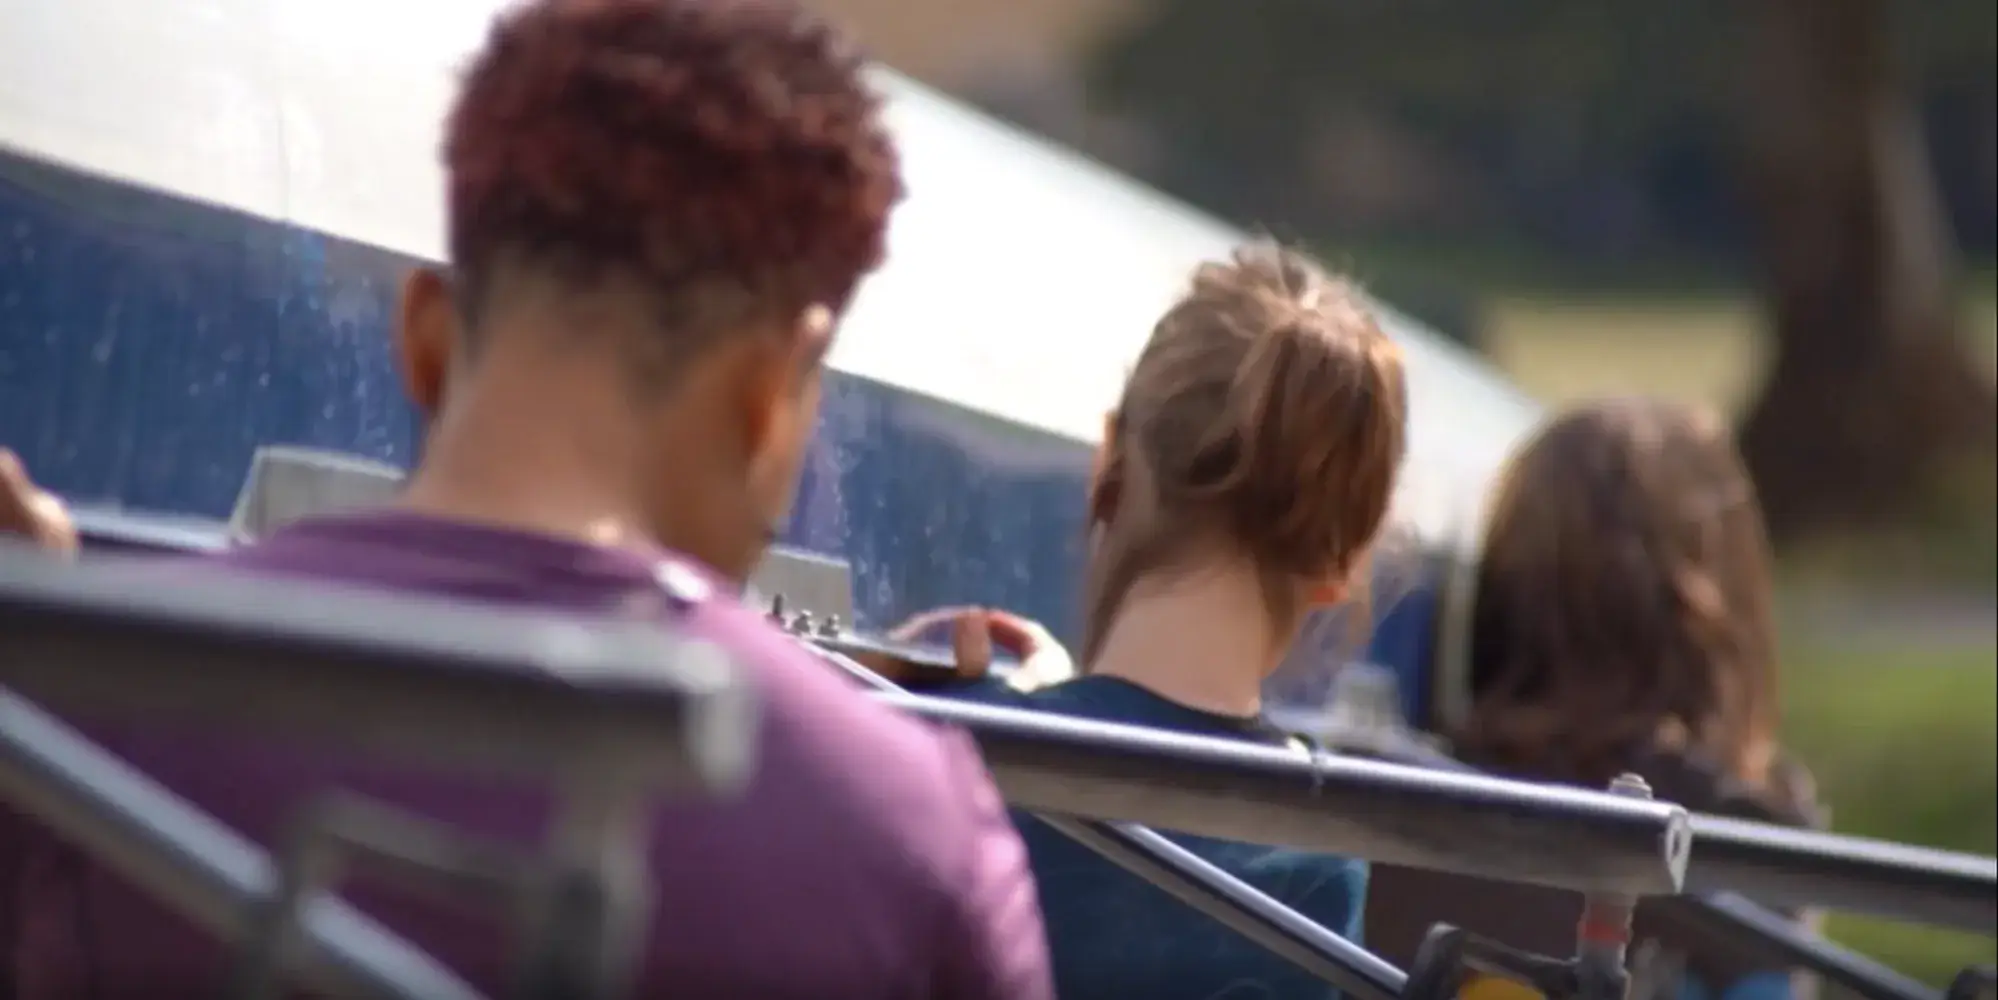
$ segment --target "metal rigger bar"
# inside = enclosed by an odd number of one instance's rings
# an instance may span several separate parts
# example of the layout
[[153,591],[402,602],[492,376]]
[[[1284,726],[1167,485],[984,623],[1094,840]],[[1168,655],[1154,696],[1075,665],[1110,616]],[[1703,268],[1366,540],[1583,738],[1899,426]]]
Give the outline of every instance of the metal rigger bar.
[[755,703],[750,691],[712,644],[684,642],[641,620],[494,612],[455,603],[302,582],[246,579],[142,560],[59,564],[29,551],[0,550],[0,631],[7,639],[0,681],[52,708],[153,719],[180,719],[318,738],[425,767],[537,778],[568,770],[597,781],[719,794],[741,786],[753,771]]
[[1998,925],[1998,859],[1707,815],[1689,816],[1668,804],[1343,756],[1319,755],[1311,760],[1287,751],[905,694],[880,696],[901,708],[972,732],[1009,799],[1024,808],[1098,818],[1115,817],[1216,838],[1299,847],[1399,864],[1579,891],[1673,895],[1681,869],[1688,892],[1734,891],[1769,905],[1853,911],[1989,933]]
[[[1360,1000],[1398,1000],[1407,981],[1405,973],[1357,945],[1332,932],[1153,831],[1132,823],[1084,819],[1068,815],[1041,813],[1039,818],[1057,831],[1272,952]],[[817,653],[862,683],[888,697],[913,698],[896,685],[837,652],[813,646]],[[1003,788],[1010,804],[1025,805]]]
[[[176,716],[244,727],[305,731],[426,765],[531,774],[563,782],[609,773],[625,799],[679,788],[724,793],[749,773],[750,704],[724,663],[645,624],[497,614],[444,602],[391,599],[302,584],[178,577],[162,587],[150,567],[64,566],[0,551],[0,681],[50,705],[91,715]],[[875,696],[899,709],[970,731],[1011,803],[1052,817],[1058,827],[1360,998],[1383,1000],[1399,990],[1396,970],[1191,856],[1149,831],[1103,820],[1131,821],[1201,836],[1288,846],[1585,892],[1654,896],[1689,889],[1728,887],[1773,904],[1841,906],[1989,930],[1998,904],[1998,864],[1988,859],[1687,814],[1669,804],[1346,757],[1281,750],[888,691]],[[1687,863],[1695,830],[1701,850]]]
[[1950,927],[1988,935],[1998,929],[1998,859],[1876,840],[1794,829],[1716,816],[1696,815],[1691,819],[1698,850],[1687,872],[1687,888],[1694,891],[1732,891],[1768,905],[1823,908]]
[[[562,919],[542,919],[520,976],[532,995],[594,996],[615,990],[627,971],[650,904],[640,877],[653,802],[669,794],[727,795],[745,783],[754,767],[756,701],[720,648],[676,639],[648,623],[510,614],[300,583],[208,578],[181,566],[167,587],[156,564],[65,566],[36,552],[0,547],[0,685],[83,719],[209,725],[327,742],[424,768],[541,780],[558,790],[560,803],[546,858],[530,858],[554,878],[526,877],[548,906],[564,908]],[[281,888],[286,900],[314,907],[321,884],[290,857],[278,876],[192,879],[159,851],[174,847],[131,829],[129,812],[98,810],[99,828],[76,829],[80,814],[57,793],[68,787],[19,771],[16,792],[80,840],[204,923],[215,925],[216,892],[233,892],[245,912]],[[252,920],[285,928],[292,939],[315,940],[314,912]],[[252,997],[274,986],[279,970],[265,960],[243,980]],[[273,940],[265,958],[289,956],[292,942]],[[87,786],[69,791],[86,799],[105,790]],[[23,737],[23,753],[41,744]]]
[[[228,939],[240,939],[251,930],[251,901],[272,893],[279,880],[267,854],[109,754],[18,694],[0,687],[0,798],[24,809],[134,883],[174,905],[188,918]],[[306,982],[325,994],[393,1000],[480,1000],[481,995],[424,953],[337,899],[322,896],[303,901],[299,916],[300,932],[295,936],[294,965]]]
[[1270,844],[1571,890],[1656,895],[1677,893],[1690,842],[1685,811],[1671,804],[1325,754],[1314,754],[908,694],[881,694],[884,703],[940,723],[961,726],[974,736],[1008,801],[1030,811],[1127,821],[1217,839]]

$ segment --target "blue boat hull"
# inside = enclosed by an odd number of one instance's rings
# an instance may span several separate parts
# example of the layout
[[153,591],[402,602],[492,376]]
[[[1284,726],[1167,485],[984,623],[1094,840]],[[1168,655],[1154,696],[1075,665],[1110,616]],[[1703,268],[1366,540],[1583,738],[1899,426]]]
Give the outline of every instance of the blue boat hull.
[[[40,482],[74,500],[179,516],[226,518],[258,446],[285,442],[359,454],[407,467],[418,450],[418,423],[401,393],[388,348],[399,278],[416,261],[396,253],[287,224],[105,180],[0,152],[0,443],[17,450]],[[879,628],[921,608],[966,601],[1016,609],[1073,638],[1077,629],[1086,446],[850,374],[834,372],[786,542],[850,561],[860,623]],[[1391,607],[1376,632],[1375,657],[1408,672],[1427,662],[1430,594],[1419,593]]]

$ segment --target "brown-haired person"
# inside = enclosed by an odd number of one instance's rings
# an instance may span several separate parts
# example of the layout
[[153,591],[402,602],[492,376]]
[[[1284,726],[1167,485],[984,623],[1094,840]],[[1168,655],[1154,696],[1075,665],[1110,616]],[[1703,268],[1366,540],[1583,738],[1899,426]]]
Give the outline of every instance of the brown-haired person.
[[[444,149],[451,271],[421,270],[406,285],[398,343],[409,396],[430,420],[421,463],[395,509],[304,521],[207,563],[234,572],[308,577],[520,607],[648,614],[723,645],[750,671],[764,705],[757,774],[739,800],[661,805],[649,858],[657,918],[643,947],[636,997],[1050,1000],[1045,942],[1023,849],[970,742],[885,711],[730,596],[759,559],[790,498],[818,407],[821,359],[856,285],[881,261],[888,215],[901,190],[897,157],[857,56],[829,29],[785,2],[727,3],[704,0],[537,0],[500,17],[470,68],[447,125]],[[10,845],[12,940],[0,941],[18,997],[191,995],[220,979],[220,949],[111,876],[65,864],[59,842],[12,852],[35,829],[0,813],[0,841]],[[280,755],[268,760],[182,734],[96,732],[112,749],[244,834],[268,843],[309,793],[336,784],[503,838],[529,837],[544,821],[538,800]],[[502,984],[509,960],[508,923],[355,888],[350,898],[490,993]],[[58,545],[70,538],[23,476],[6,477],[8,526]]]
[[[1404,448],[1405,389],[1401,357],[1356,290],[1292,252],[1256,245],[1196,271],[1189,292],[1159,320],[1108,420],[1089,497],[1091,540],[1081,677],[1023,692],[993,679],[962,685],[957,694],[1097,720],[1280,745],[1290,738],[1262,717],[1262,683],[1283,659],[1308,612],[1347,600],[1385,519]],[[1323,984],[1028,817],[1018,817],[1040,887],[1060,994],[1078,998],[1302,998],[1330,993]],[[1367,867],[1353,859],[1178,836],[1179,843],[1336,932],[1357,935]],[[964,612],[957,619],[961,669],[978,675],[988,639],[1034,657],[1049,653],[1047,636],[1000,612]],[[924,626],[950,616],[932,614],[914,620]]]
[[[1777,738],[1777,668],[1769,547],[1755,492],[1724,423],[1705,411],[1670,402],[1636,398],[1591,402],[1560,414],[1512,459],[1493,501],[1472,599],[1468,711],[1452,738],[1463,761],[1503,775],[1601,788],[1624,771],[1645,777],[1657,795],[1695,810],[1800,826],[1820,822],[1808,774],[1780,754]],[[1430,921],[1443,919],[1525,945],[1564,954],[1572,944],[1575,899],[1537,893],[1544,915],[1528,918],[1518,890],[1422,889],[1423,875],[1384,870],[1369,929],[1388,957],[1405,959]],[[1786,970],[1761,969],[1726,941],[1676,918],[1669,907],[1647,904],[1639,909],[1637,954],[1684,966],[1685,975],[1664,976],[1683,995],[1788,996]],[[1448,897],[1452,912],[1424,911],[1422,903]]]

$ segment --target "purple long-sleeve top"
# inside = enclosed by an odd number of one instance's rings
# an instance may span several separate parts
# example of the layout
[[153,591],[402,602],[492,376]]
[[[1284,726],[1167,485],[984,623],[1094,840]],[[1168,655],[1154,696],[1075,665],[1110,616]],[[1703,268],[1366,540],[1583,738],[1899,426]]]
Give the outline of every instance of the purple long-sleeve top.
[[[717,588],[709,600],[653,603],[675,628],[722,644],[750,671],[763,706],[758,770],[745,795],[724,803],[662,801],[658,806],[650,857],[655,903],[636,996],[706,1000],[1053,1000],[1042,919],[1019,839],[970,741],[885,710]],[[663,553],[641,553],[394,512],[301,521],[258,544],[204,559],[209,567],[449,596],[505,606],[603,612],[657,587]],[[221,945],[32,822],[0,807],[0,973],[11,974],[17,1000],[214,995],[228,956]],[[491,836],[533,843],[549,816],[546,793],[420,775],[304,747],[246,744],[238,736],[104,725],[78,718],[85,732],[172,790],[256,842],[271,844],[292,812],[313,794],[336,786]],[[343,886],[346,898],[490,994],[503,992],[512,942],[508,921],[363,883]]]

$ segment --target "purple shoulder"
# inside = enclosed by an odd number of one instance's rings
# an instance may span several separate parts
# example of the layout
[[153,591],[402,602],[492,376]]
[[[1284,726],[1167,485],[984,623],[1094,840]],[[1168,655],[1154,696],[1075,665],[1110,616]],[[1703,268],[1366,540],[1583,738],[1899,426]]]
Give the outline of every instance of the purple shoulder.
[[871,698],[861,686],[755,612],[730,597],[710,603],[693,616],[756,668],[765,693],[766,729],[774,733],[782,763],[766,758],[765,765],[785,767],[804,780],[791,790],[821,798],[820,819],[844,818],[821,828],[824,839],[849,845],[838,853],[873,886],[902,885],[913,892],[909,914],[936,949],[933,987],[939,994],[975,1000],[1052,1000],[1054,995],[1042,916],[1024,848],[971,738],[898,713]]

